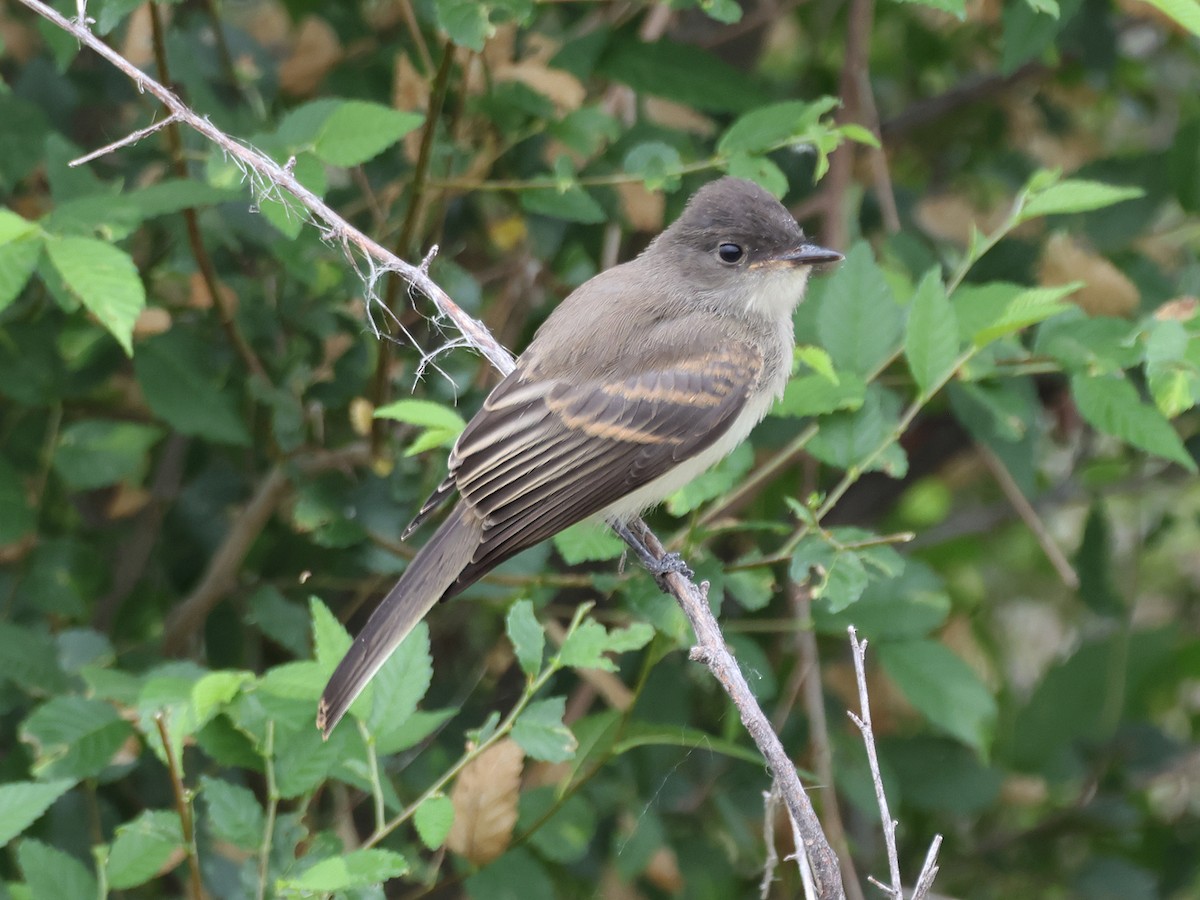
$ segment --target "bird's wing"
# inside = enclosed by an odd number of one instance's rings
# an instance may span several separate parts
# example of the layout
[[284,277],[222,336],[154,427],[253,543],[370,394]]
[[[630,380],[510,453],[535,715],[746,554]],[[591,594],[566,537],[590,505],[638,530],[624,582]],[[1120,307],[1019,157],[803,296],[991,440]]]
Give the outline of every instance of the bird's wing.
[[732,425],[759,381],[764,362],[762,353],[747,343],[733,341],[704,353],[663,361],[635,374],[626,373],[579,383],[526,376],[520,367],[498,385],[460,437],[451,456],[450,478],[465,501],[483,521],[483,536],[478,549],[449,594],[457,592],[512,555],[601,510],[618,499],[647,484],[708,447]]

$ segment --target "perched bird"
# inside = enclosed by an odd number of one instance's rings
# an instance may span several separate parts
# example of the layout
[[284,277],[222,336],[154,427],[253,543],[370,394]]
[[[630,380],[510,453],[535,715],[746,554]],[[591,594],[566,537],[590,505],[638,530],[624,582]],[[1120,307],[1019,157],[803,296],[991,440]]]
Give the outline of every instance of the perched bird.
[[319,704],[317,724],[326,737],[395,648],[437,601],[454,596],[511,556],[590,516],[607,521],[627,536],[625,524],[681,487],[733,450],[765,415],[786,386],[792,364],[794,310],[803,297],[811,266],[841,260],[840,253],[811,244],[781,202],[752,182],[726,177],[700,188],[677,219],[636,258],[600,273],[574,290],[543,323],[511,373],[498,384],[462,432],[449,456],[449,473],[404,532],[405,538],[456,492],[460,499],[375,611],[331,677]]

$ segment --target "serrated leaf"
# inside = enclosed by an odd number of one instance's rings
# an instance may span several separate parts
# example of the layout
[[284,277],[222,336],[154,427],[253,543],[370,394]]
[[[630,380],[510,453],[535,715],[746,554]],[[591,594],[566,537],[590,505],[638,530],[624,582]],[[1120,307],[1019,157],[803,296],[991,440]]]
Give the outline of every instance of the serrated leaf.
[[562,799],[553,787],[542,786],[521,793],[517,830],[522,833],[530,832],[530,842],[545,858],[561,863],[571,863],[582,859],[591,844],[596,828],[596,813],[591,802],[578,794]]
[[653,42],[626,39],[616,41],[599,63],[599,73],[624,83],[640,93],[664,97],[703,112],[738,112],[753,108],[761,95],[753,78],[709,52],[690,45],[664,40]]
[[810,535],[801,542],[793,553],[789,569],[791,577],[796,582],[810,584],[813,598],[823,600],[830,613],[839,612],[859,600],[871,579],[859,553],[849,550],[840,550],[818,535]]
[[730,176],[755,182],[777,199],[782,199],[787,192],[789,186],[787,177],[779,167],[769,157],[744,153],[736,153],[729,156],[723,167],[726,173]]
[[794,358],[798,363],[802,363],[834,385],[838,384],[840,380],[838,375],[834,368],[832,359],[824,349],[813,345],[798,345],[794,351]]
[[650,191],[673,190],[678,184],[683,163],[678,150],[673,146],[662,141],[644,141],[632,147],[624,157],[623,170],[627,174],[639,177]]
[[182,434],[202,437],[206,440],[246,447],[250,442],[250,435],[229,397],[220,388],[218,375],[213,369],[210,349],[185,332],[173,330],[140,343],[133,365],[138,384],[147,403],[155,415]]
[[[907,470],[907,457],[903,449],[895,439],[900,415],[900,402],[897,396],[873,383],[868,388],[861,408],[856,411],[834,413],[823,420],[820,429],[807,446],[808,452],[823,461],[843,469],[865,466],[867,471],[881,470],[893,477],[902,477]],[[868,458],[875,454],[883,448],[868,465]]]
[[200,678],[192,687],[192,703],[198,723],[205,723],[223,707],[233,701],[242,688],[254,682],[255,678],[253,673],[246,671],[218,671],[209,673]]
[[558,219],[586,224],[594,224],[606,221],[607,216],[602,207],[579,184],[571,184],[564,189],[552,188],[536,188],[520,191],[520,201],[522,208],[528,212]]
[[133,260],[123,251],[105,242],[88,237],[66,236],[47,240],[45,246],[51,262],[66,286],[115,338],[128,355],[132,356],[132,328],[145,305],[145,291]]
[[438,850],[445,842],[454,822],[454,807],[450,797],[440,794],[434,794],[421,803],[414,815],[414,825],[423,844],[430,850]]
[[786,101],[759,106],[738,118],[726,131],[718,141],[717,152],[725,155],[746,154],[759,155],[785,145],[790,141],[798,140],[827,113],[838,106],[838,99],[826,96],[812,102],[798,101]]
[[247,851],[256,851],[261,844],[265,820],[263,808],[252,791],[239,785],[205,775],[201,777],[201,794],[206,812],[206,822],[214,837]]
[[425,118],[422,114],[397,110],[377,103],[358,100],[340,101],[326,119],[313,145],[313,153],[321,160],[334,166],[347,167],[360,165],[375,157],[420,125]]
[[317,662],[330,674],[348,650],[352,642],[350,635],[319,597],[311,596],[309,600],[310,613],[312,621],[314,655]]
[[41,257],[43,242],[39,239],[30,238],[0,244],[0,312],[8,307],[20,294],[36,270]]
[[17,848],[17,858],[29,890],[30,900],[65,900],[69,898],[81,898],[87,900],[98,896],[98,888],[95,877],[90,870],[74,856],[36,840],[25,838]]
[[548,762],[564,762],[574,755],[577,745],[574,735],[562,722],[565,711],[565,697],[554,697],[532,703],[521,713],[513,727],[512,737],[529,757]]
[[1058,182],[1035,194],[1029,199],[1021,210],[1018,221],[1026,221],[1033,218],[1049,215],[1075,213],[1100,209],[1127,200],[1143,197],[1145,193],[1141,188],[1113,185],[1081,179],[1070,179]]
[[409,871],[409,864],[403,856],[392,851],[369,847],[319,861],[297,878],[283,879],[277,882],[277,889],[282,892],[297,892],[306,896],[313,892],[327,892],[343,891],[382,883],[390,879],[401,877]]
[[583,562],[612,559],[621,555],[625,549],[625,543],[612,532],[608,526],[594,521],[586,520],[569,527],[554,535],[553,542],[556,550],[568,565],[577,565]]
[[510,609],[506,619],[506,630],[522,670],[529,677],[535,676],[541,669],[545,645],[545,632],[533,613],[532,603],[525,598],[514,603]]
[[905,353],[914,379],[922,392],[927,392],[947,375],[959,352],[958,328],[953,308],[946,296],[938,270],[930,270],[915,290],[910,308],[905,343]]
[[683,516],[697,509],[704,503],[720,496],[739,483],[754,464],[753,447],[747,442],[743,442],[714,467],[696,477],[669,497],[664,505],[673,516]]
[[0,245],[19,240],[34,234],[38,231],[37,223],[30,221],[8,209],[0,208]]
[[789,382],[782,397],[772,409],[771,414],[777,416],[803,417],[824,415],[839,411],[853,411],[862,407],[867,389],[867,383],[858,375],[843,372],[838,374],[836,383],[829,380],[826,376],[816,374],[795,376]]
[[118,827],[108,854],[106,865],[108,887],[120,890],[135,887],[148,881],[155,876],[176,857],[176,852],[182,849],[183,841],[179,819],[175,811],[147,810],[133,820]]
[[592,619],[585,619],[569,634],[560,649],[558,655],[562,665],[570,667],[600,669],[606,671],[616,671],[616,665],[604,655],[608,649],[607,633],[604,626]]
[[1000,338],[1017,332],[1026,327],[1075,309],[1074,305],[1063,300],[1078,288],[1079,283],[1043,288],[1026,288],[1011,283],[993,282],[982,286],[967,286],[956,292],[951,301],[958,320],[960,333],[980,348]]
[[86,420],[73,423],[64,428],[55,449],[53,464],[56,473],[71,490],[90,490],[128,480],[134,480],[147,468],[149,451],[164,435],[162,428],[130,422],[99,420]]
[[880,642],[873,646],[883,668],[908,699],[932,724],[971,747],[986,759],[995,730],[998,709],[992,694],[972,669],[941,643],[929,639],[893,642]]
[[848,251],[844,262],[829,278],[821,297],[817,317],[817,330],[820,345],[826,349],[839,373],[848,372],[865,377],[893,353],[900,344],[903,331],[903,311],[895,301],[890,287],[874,260],[867,244],[859,241]]
[[1196,464],[1171,425],[1154,406],[1143,403],[1136,390],[1127,379],[1113,375],[1085,376],[1080,375],[1071,378],[1072,393],[1080,413],[1089,424],[1134,446],[1180,464],[1192,472],[1196,472]]
[[367,726],[371,734],[389,732],[404,725],[416,710],[418,704],[424,697],[432,680],[433,671],[428,624],[423,621],[418,623],[379,669],[372,681],[374,696],[367,721]]
[[58,696],[39,707],[21,725],[21,740],[33,746],[36,758],[31,770],[40,777],[66,777],[81,779],[95,776],[107,768],[132,732],[130,724],[122,719],[112,705],[100,700],[76,696]]
[[0,785],[0,846],[6,845],[39,818],[52,804],[76,783],[72,778],[41,782],[12,782]]

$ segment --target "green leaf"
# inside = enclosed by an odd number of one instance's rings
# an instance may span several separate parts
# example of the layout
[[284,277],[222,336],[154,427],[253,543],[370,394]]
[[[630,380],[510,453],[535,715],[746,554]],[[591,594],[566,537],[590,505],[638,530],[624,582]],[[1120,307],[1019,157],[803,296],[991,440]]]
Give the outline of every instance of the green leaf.
[[839,383],[840,379],[834,368],[832,359],[824,349],[813,345],[798,345],[794,351],[795,362],[803,364],[835,385]]
[[519,195],[522,208],[531,213],[569,221],[591,224],[601,223],[607,220],[607,215],[599,204],[578,184],[571,184],[563,189],[555,188],[537,188],[522,190]]
[[801,375],[792,378],[785,389],[784,395],[772,409],[771,414],[776,416],[803,417],[825,415],[842,410],[852,411],[861,408],[866,395],[867,384],[859,375],[842,372],[838,374],[836,383],[822,374]]
[[[898,396],[873,383],[868,388],[861,408],[854,412],[841,412],[832,414],[822,421],[820,429],[807,446],[808,452],[825,462],[843,469],[866,466],[867,471],[881,470],[893,477],[902,477],[907,470],[907,458],[903,449],[895,439],[899,423],[900,403]],[[868,465],[867,459],[881,447],[884,449]]]
[[45,782],[26,782],[16,781],[0,785],[0,846],[6,845],[38,819],[52,804],[75,784],[75,779],[63,779]]
[[810,583],[813,598],[823,600],[830,613],[836,613],[855,603],[860,598],[867,587],[870,577],[862,559],[858,553],[848,550],[840,550],[818,535],[809,535],[799,544],[793,554],[789,570],[792,579],[799,583]]
[[145,291],[133,261],[124,251],[102,241],[87,237],[66,236],[46,240],[46,249],[52,264],[68,288],[117,340],[128,355],[132,356],[132,333],[134,324],[145,305]]
[[874,261],[868,244],[859,241],[848,251],[844,263],[829,278],[821,297],[817,317],[818,342],[830,355],[838,372],[849,372],[865,378],[896,350],[901,340],[903,328],[903,310],[895,301],[890,287]]
[[[0,456],[0,508],[5,512],[0,518],[0,546],[14,544],[32,533],[36,525],[36,517],[34,513],[21,476],[4,458]],[[4,664],[0,661],[0,673]],[[0,648],[0,658],[4,651]]]
[[392,851],[375,848],[357,850],[322,860],[314,865],[297,878],[280,880],[277,884],[277,890],[284,892],[295,892],[308,895],[312,892],[334,892],[380,884],[390,879],[401,877],[409,871],[409,864],[403,856]]
[[926,6],[937,10],[951,14],[961,21],[966,18],[965,0],[900,0],[900,2]]
[[567,864],[579,861],[587,852],[595,834],[597,819],[593,805],[579,793],[562,800],[553,787],[544,786],[521,792],[519,814],[516,829],[519,834],[530,832],[530,841],[542,856],[555,862]]
[[126,481],[138,481],[148,464],[148,452],[165,434],[161,428],[129,422],[86,420],[73,423],[62,430],[54,456],[54,469],[70,490],[88,490]]
[[556,550],[568,565],[577,565],[583,562],[604,560],[616,558],[625,550],[625,544],[607,525],[589,520],[585,520],[569,527],[554,535],[553,542]]
[[529,757],[548,762],[563,762],[573,757],[577,746],[576,738],[563,723],[565,708],[565,697],[554,697],[529,704],[518,718],[513,727],[512,736]]
[[1110,317],[1089,317],[1080,310],[1067,312],[1043,323],[1038,329],[1033,348],[1035,353],[1052,357],[1066,370],[1087,374],[1116,373],[1137,363],[1140,355],[1136,344],[1132,339],[1136,326],[1127,320]]
[[20,294],[36,270],[41,258],[43,242],[40,238],[31,238],[0,244],[0,312],[8,307]]
[[205,723],[224,707],[233,701],[243,688],[255,681],[254,673],[246,671],[237,671],[227,670],[207,673],[192,686],[191,697],[198,723]]
[[1018,222],[1042,216],[1083,212],[1103,208],[1128,200],[1143,197],[1146,193],[1140,188],[1111,185],[1098,182],[1079,179],[1068,179],[1051,185],[1045,189],[1032,195],[1019,212]]
[[219,379],[213,365],[211,349],[194,335],[178,328],[141,342],[134,363],[134,371],[145,400],[155,414],[181,434],[202,437],[205,441],[240,446],[250,445],[250,435],[234,404],[219,386]]
[[[292,240],[298,237],[306,222],[310,220],[310,214],[300,199],[281,188],[257,195],[256,211],[262,214],[263,218],[284,236]],[[319,198],[323,197],[329,185],[324,163],[311,152],[299,152],[289,161],[294,179]]]
[[438,850],[444,843],[454,822],[454,806],[450,798],[442,794],[435,794],[425,799],[418,807],[414,815],[414,825],[423,844],[430,850]]
[[21,725],[21,740],[32,745],[36,759],[31,769],[37,776],[45,778],[66,777],[78,780],[95,776],[104,771],[133,732],[131,725],[120,717],[112,705],[104,701],[77,696],[57,696],[35,710]]
[[0,208],[0,245],[23,239],[37,233],[38,229],[37,223],[29,221],[11,210]]
[[420,125],[425,118],[422,114],[397,110],[377,103],[357,100],[340,101],[325,121],[313,145],[313,153],[321,160],[334,166],[349,167],[360,165],[375,157]]
[[608,631],[599,623],[592,619],[584,619],[576,629],[569,634],[559,651],[558,657],[561,664],[566,667],[616,671],[616,665],[607,657],[607,653],[618,653],[641,648],[653,638],[654,629],[646,623],[635,623],[625,628]]
[[673,516],[682,516],[699,508],[703,503],[721,496],[742,480],[754,463],[753,449],[749,442],[743,442],[714,467],[698,476],[667,499],[665,507]]
[[372,681],[374,696],[367,722],[368,729],[373,733],[391,732],[404,725],[412,715],[431,684],[433,672],[428,623],[423,621],[418,623],[379,669]]
[[811,102],[797,101],[786,101],[757,107],[739,117],[726,131],[718,141],[717,150],[719,154],[730,156],[737,154],[759,155],[802,139],[803,135],[819,121],[820,117],[838,106],[837,98],[827,96]]
[[312,622],[314,655],[316,660],[330,675],[348,650],[352,642],[349,634],[345,628],[318,597],[312,596],[309,601]]
[[252,791],[239,785],[205,775],[201,777],[201,793],[206,809],[208,826],[214,837],[247,851],[256,851],[261,845],[265,820],[263,808]]
[[64,900],[70,898],[89,900],[98,896],[98,888],[95,877],[87,867],[72,855],[28,837],[17,848],[17,859],[28,887],[31,900]]
[[971,747],[983,757],[987,756],[995,730],[998,709],[992,694],[974,671],[940,642],[920,639],[900,642],[881,642],[873,646],[883,668],[911,703],[935,726]]
[[613,49],[602,58],[599,65],[599,73],[626,84],[639,93],[663,97],[704,112],[738,112],[754,108],[761,94],[755,80],[711,53],[693,46],[664,40],[650,43],[627,39],[613,42]]
[[782,199],[787,192],[789,185],[787,177],[779,167],[769,157],[736,152],[730,156],[724,166],[726,174],[755,182],[778,199]]
[[506,621],[506,630],[522,670],[529,678],[535,676],[541,669],[545,645],[545,632],[533,613],[532,603],[526,598],[515,602],[510,608]]
[[375,411],[374,417],[399,421],[422,428],[422,432],[405,451],[405,456],[413,456],[436,447],[451,447],[465,427],[465,420],[451,408],[434,402],[416,399],[404,399],[381,407]]
[[1094,427],[1141,449],[1178,463],[1192,472],[1196,472],[1196,464],[1171,425],[1154,406],[1142,402],[1135,388],[1125,378],[1114,375],[1085,376],[1079,375],[1071,377],[1072,394],[1081,415]]
[[1195,0],[1144,0],[1148,5],[1158,10],[1187,30],[1194,36],[1200,37],[1200,3]]
[[468,48],[478,52],[482,50],[485,42],[495,31],[490,21],[488,4],[477,0],[436,0],[435,7],[438,23],[456,45]]
[[1090,507],[1079,549],[1074,559],[1074,567],[1079,576],[1079,596],[1091,610],[1101,616],[1122,617],[1126,614],[1126,605],[1114,577],[1114,565],[1110,522],[1103,504],[1097,501]]
[[147,810],[132,821],[119,826],[109,851],[106,866],[108,887],[119,890],[135,887],[158,875],[184,845],[178,816],[174,811],[160,810]]
[[930,568],[910,558],[900,576],[870,582],[857,602],[842,610],[834,610],[831,599],[818,601],[813,607],[813,626],[821,633],[844,639],[849,625],[854,624],[862,637],[872,640],[888,640],[924,637],[943,625],[950,614],[951,600],[940,577]]
[[1078,289],[1078,283],[1045,288],[1025,288],[1019,285],[1001,282],[993,282],[982,286],[967,285],[955,292],[952,302],[961,335],[970,340],[976,347],[982,347],[1000,338],[1064,312],[1076,309],[1062,299]]
[[927,393],[940,381],[945,379],[959,353],[958,330],[953,308],[947,298],[938,271],[930,269],[915,290],[910,308],[905,345],[905,352],[913,377],[922,393]]
[[647,189],[653,191],[674,190],[678,185],[683,162],[677,149],[671,145],[661,141],[644,141],[631,148],[625,156],[622,168],[626,174],[640,177]]

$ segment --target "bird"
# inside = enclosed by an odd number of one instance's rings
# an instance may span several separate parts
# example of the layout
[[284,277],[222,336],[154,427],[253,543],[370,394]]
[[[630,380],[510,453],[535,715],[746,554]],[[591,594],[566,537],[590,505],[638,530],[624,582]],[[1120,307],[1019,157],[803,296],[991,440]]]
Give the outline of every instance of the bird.
[[[409,632],[438,601],[455,596],[505,560],[585,518],[606,521],[638,548],[628,524],[738,447],[783,392],[791,371],[794,346],[793,316],[814,266],[841,260],[843,255],[810,242],[784,205],[754,182],[726,176],[698,188],[678,217],[635,258],[602,271],[572,291],[544,321],[510,373],[497,384],[458,437],[449,455],[448,473],[402,534],[406,539],[457,493],[456,503],[370,617],[331,676],[318,705],[317,726],[327,739],[352,703]],[[677,556],[658,561],[643,547],[637,554],[659,575],[683,567]]]

